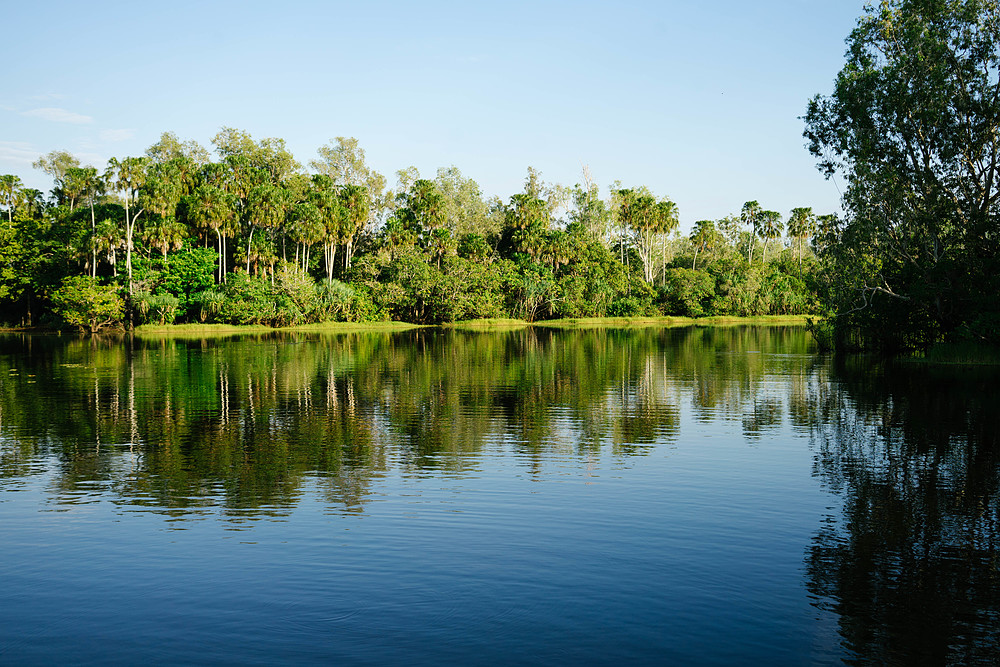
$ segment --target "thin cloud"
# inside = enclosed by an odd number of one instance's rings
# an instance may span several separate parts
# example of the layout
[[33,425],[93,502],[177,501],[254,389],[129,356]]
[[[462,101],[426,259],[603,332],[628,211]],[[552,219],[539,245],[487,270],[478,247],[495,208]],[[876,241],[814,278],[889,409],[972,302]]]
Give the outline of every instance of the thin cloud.
[[18,164],[29,165],[39,157],[39,152],[26,142],[22,142],[0,141],[0,161]]
[[66,98],[66,95],[57,93],[45,93],[41,94],[35,95],[26,98],[37,101],[42,101],[61,100]]
[[64,109],[51,107],[45,107],[22,112],[21,115],[40,118],[48,121],[61,123],[78,124],[87,124],[93,122],[93,117],[78,114]]
[[135,134],[135,129],[113,129],[111,130],[104,130],[100,131],[99,136],[102,141],[109,142],[116,142],[125,141],[133,138]]

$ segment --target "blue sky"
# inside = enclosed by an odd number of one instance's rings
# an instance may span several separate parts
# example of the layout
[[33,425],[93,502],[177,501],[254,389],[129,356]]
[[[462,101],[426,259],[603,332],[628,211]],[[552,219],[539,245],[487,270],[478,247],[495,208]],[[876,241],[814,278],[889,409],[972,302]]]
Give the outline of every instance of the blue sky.
[[246,130],[256,138],[281,137],[303,165],[316,156],[316,149],[338,135],[358,137],[369,164],[395,183],[395,171],[415,164],[426,177],[451,164],[478,181],[485,194],[506,197],[520,190],[528,165],[540,170],[545,180],[570,185],[581,181],[581,165],[587,165],[604,192],[614,179],[626,186],[644,185],[678,204],[683,225],[736,212],[750,198],[786,215],[793,206],[812,206],[819,214],[839,209],[838,185],[821,177],[803,144],[801,117],[810,96],[828,92],[844,60],[845,39],[863,10],[864,0],[761,0],[757,2],[437,2],[288,2],[82,2],[6,3],[0,55],[6,65],[0,79],[0,173],[17,173],[31,188],[50,189],[48,177],[30,167],[31,161],[52,150],[68,150],[85,162],[103,168],[108,158],[142,154],[165,130],[206,145],[223,125]]

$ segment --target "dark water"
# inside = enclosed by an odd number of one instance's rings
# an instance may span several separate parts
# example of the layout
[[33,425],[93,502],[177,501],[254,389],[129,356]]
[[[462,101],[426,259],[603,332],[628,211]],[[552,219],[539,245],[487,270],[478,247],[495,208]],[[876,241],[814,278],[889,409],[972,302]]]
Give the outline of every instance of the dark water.
[[207,340],[84,340],[41,336],[0,338],[0,664],[260,663],[427,664],[989,664],[1000,654],[1000,391],[993,373],[832,361],[814,354],[804,330],[794,328],[475,332],[438,331],[334,336],[284,335]]

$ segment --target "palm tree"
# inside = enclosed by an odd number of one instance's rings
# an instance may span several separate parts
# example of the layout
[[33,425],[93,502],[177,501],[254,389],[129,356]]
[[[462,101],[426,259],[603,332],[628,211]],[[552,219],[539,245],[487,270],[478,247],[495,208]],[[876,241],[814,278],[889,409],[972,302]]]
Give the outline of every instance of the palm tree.
[[802,246],[804,240],[815,233],[817,224],[816,217],[810,207],[793,208],[792,210],[787,225],[788,234],[796,241],[798,258],[798,262],[801,272]]
[[749,237],[748,244],[748,264],[752,264],[753,247],[756,234],[760,224],[760,217],[763,211],[761,205],[755,200],[744,203],[741,212],[741,221],[750,228],[752,232]]
[[145,209],[139,208],[136,212],[137,196],[139,191],[145,183],[147,158],[141,158],[127,157],[120,161],[115,158],[110,158],[105,176],[107,182],[124,195],[125,219],[125,231],[126,265],[128,277],[129,293],[132,293],[132,265],[131,256],[133,245],[135,223]]
[[764,244],[762,252],[762,264],[766,259],[766,252],[769,240],[780,238],[783,228],[782,221],[780,213],[773,211],[762,211],[758,219],[759,225],[757,230],[759,234],[764,240]]
[[248,222],[250,229],[247,242],[247,270],[249,274],[251,257],[251,246],[253,238],[253,233],[256,227],[271,229],[277,227],[284,218],[286,203],[286,193],[282,188],[268,184],[253,186],[248,195]]
[[679,226],[679,217],[678,208],[676,204],[668,199],[664,199],[657,203],[656,208],[657,227],[659,232],[663,235],[661,241],[661,268],[663,284],[665,287],[666,281],[666,267],[667,239]]
[[[79,172],[78,178],[81,188],[80,192],[87,197],[90,209],[91,225],[91,233],[93,236],[96,232],[95,201],[98,195],[103,193],[105,189],[105,182],[98,173],[96,168],[89,166],[82,168],[75,169]],[[96,246],[92,248],[91,267],[91,277],[96,277],[97,261],[97,255]]]
[[10,174],[0,175],[0,200],[7,209],[9,223],[12,224],[12,219],[15,203],[19,201],[21,192],[23,185],[21,180],[18,176]]
[[189,200],[189,215],[196,226],[208,232],[214,232],[217,237],[217,247],[219,256],[218,277],[218,283],[225,282],[225,240],[224,230],[228,232],[235,218],[235,207],[232,196],[226,193],[220,188],[213,185],[203,185],[196,188]]
[[[340,202],[345,212],[343,220],[344,224],[342,231],[345,244],[345,253],[344,266],[345,270],[350,269],[354,250],[355,239],[362,233],[368,220],[371,207],[371,202],[368,188],[364,186],[352,185],[345,185],[340,188],[339,195]],[[444,219],[443,197],[438,194],[433,203],[433,215],[435,219]]]
[[107,260],[112,269],[113,276],[117,277],[117,250],[123,246],[121,231],[117,223],[114,220],[106,219],[96,224],[94,232],[91,239],[92,249],[95,256],[98,252],[106,253]]
[[306,201],[296,204],[289,212],[286,224],[287,235],[296,245],[296,266],[300,266],[303,273],[308,272],[309,260],[309,251],[311,246],[323,240],[325,232],[321,213],[314,203]]
[[183,241],[188,235],[188,230],[186,226],[173,218],[162,218],[151,224],[147,223],[146,227],[142,235],[143,240],[151,246],[159,249],[165,260],[169,249],[179,250],[183,245]]

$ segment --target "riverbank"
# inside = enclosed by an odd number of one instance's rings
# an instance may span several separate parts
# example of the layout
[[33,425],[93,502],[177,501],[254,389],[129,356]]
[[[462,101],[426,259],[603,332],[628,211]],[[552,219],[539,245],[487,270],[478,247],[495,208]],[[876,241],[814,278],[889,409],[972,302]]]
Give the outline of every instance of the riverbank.
[[[420,328],[435,328],[475,331],[513,330],[534,327],[558,329],[678,327],[691,326],[708,326],[717,327],[751,325],[806,326],[808,316],[792,315],[785,316],[728,317],[718,316],[700,318],[678,317],[634,317],[572,318],[531,322],[517,319],[486,319],[462,321],[437,325],[421,325],[403,322],[332,322],[276,328],[263,325],[241,325],[192,323],[161,325],[145,324],[133,329],[134,335],[141,337],[192,337],[247,334],[263,334],[277,332],[328,333],[381,332],[405,331]],[[58,334],[59,330],[36,328],[0,328],[0,333],[25,333]],[[108,330],[109,335],[123,332]]]

